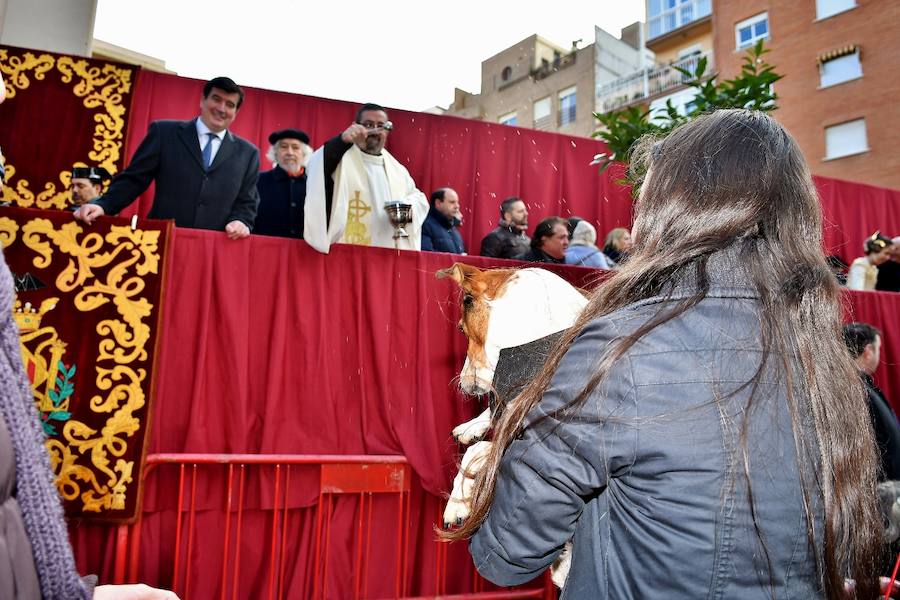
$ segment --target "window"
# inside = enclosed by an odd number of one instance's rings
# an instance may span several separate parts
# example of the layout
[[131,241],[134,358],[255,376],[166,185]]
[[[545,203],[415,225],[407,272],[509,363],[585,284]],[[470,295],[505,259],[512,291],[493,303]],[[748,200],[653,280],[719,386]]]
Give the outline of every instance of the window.
[[857,5],[855,0],[816,0],[816,13],[817,19],[823,19],[836,14],[855,8]]
[[663,35],[710,15],[712,11],[711,0],[647,0],[647,26],[648,38],[652,39]]
[[862,71],[859,56],[859,49],[851,53],[821,62],[820,67],[820,87],[826,87],[847,81],[862,77]]
[[510,80],[512,74],[512,70],[510,66],[505,66],[501,73],[501,80],[505,82]]
[[576,85],[559,92],[559,122],[560,126],[575,122],[576,118]]
[[678,51],[678,58],[679,60],[693,56],[703,54],[703,49],[701,44],[693,44],[693,45],[683,48]]
[[826,159],[838,158],[868,151],[865,119],[858,119],[825,128],[826,154]]
[[767,13],[762,13],[740,22],[736,24],[735,28],[736,42],[736,48],[741,49],[749,47],[753,45],[759,40],[769,39],[769,30]]
[[514,112],[507,113],[501,116],[498,120],[500,124],[504,125],[508,125],[512,126],[517,125],[517,112],[513,111]]
[[551,113],[551,97],[545,97],[545,98],[535,101],[534,106],[534,120],[536,121],[543,118],[549,117]]

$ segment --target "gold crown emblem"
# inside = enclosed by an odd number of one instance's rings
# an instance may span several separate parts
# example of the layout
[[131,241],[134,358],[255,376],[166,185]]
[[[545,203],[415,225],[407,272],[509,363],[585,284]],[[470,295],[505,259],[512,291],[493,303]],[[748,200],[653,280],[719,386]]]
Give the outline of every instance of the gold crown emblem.
[[23,306],[20,300],[16,299],[13,311],[14,318],[21,334],[37,330],[40,327],[41,321],[44,315],[55,308],[58,302],[58,298],[48,298],[42,301],[39,309],[35,309],[30,302],[26,302]]

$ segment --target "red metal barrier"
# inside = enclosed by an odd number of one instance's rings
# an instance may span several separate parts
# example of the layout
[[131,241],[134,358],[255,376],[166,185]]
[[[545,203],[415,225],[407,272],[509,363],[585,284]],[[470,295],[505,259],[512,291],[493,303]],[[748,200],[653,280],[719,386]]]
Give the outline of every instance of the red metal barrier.
[[[319,477],[318,499],[315,509],[315,527],[311,595],[312,600],[329,597],[329,569],[347,569],[347,565],[333,566],[328,562],[332,518],[336,496],[357,496],[359,505],[352,555],[353,598],[369,598],[368,590],[372,521],[373,495],[393,494],[397,496],[393,598],[409,598],[409,561],[410,467],[403,456],[347,455],[229,455],[207,454],[155,454],[147,457],[144,480],[165,465],[178,467],[178,487],[171,587],[184,600],[191,600],[191,581],[198,575],[192,569],[197,515],[198,469],[224,466],[226,470],[223,516],[221,571],[219,575],[219,600],[237,600],[241,558],[241,547],[248,469],[272,469],[271,535],[264,541],[268,556],[267,591],[266,600],[286,598],[285,582],[289,499],[292,467],[317,468]],[[508,600],[534,598],[549,600],[557,596],[548,578],[541,589],[483,592],[483,580],[475,574],[471,594],[446,595],[446,544],[437,542],[436,596],[427,596],[436,600]],[[139,564],[142,522],[118,529],[114,582],[137,581]]]

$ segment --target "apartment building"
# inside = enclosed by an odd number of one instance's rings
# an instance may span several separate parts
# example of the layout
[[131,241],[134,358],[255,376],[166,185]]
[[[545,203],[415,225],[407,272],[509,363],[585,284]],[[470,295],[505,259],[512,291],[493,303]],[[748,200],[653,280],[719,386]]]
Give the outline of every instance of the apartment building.
[[644,45],[648,55],[653,58],[642,68],[598,86],[597,97],[597,111],[604,113],[634,105],[640,105],[646,108],[661,109],[670,99],[676,108],[683,112],[688,108],[694,93],[684,85],[684,76],[673,67],[680,67],[693,72],[701,58],[707,58],[708,70],[715,68],[712,28],[712,0],[647,0],[647,21],[644,31]]
[[682,111],[688,109],[694,94],[672,65],[693,69],[700,57],[707,57],[710,72],[717,72],[722,80],[738,75],[745,50],[761,39],[771,52],[765,58],[785,77],[774,85],[780,108],[773,114],[796,137],[814,174],[900,189],[900,129],[888,114],[900,92],[900,78],[894,77],[900,50],[900,1],[887,0],[647,0],[646,47],[655,53],[657,64],[634,72],[598,87],[597,106],[602,113],[634,105],[659,109],[669,100]]
[[623,30],[619,39],[595,27],[595,41],[579,49],[576,41],[568,50],[535,34],[483,61],[480,93],[475,94],[456,88],[453,102],[445,113],[474,119],[588,137],[595,129],[594,111],[597,85],[639,68],[647,59],[641,48],[642,29],[639,22]]
[[718,1],[713,9],[714,50],[722,76],[727,78],[739,72],[743,48],[759,39],[764,39],[771,52],[766,59],[786,76],[774,85],[779,97],[779,109],[773,114],[796,137],[814,174],[900,189],[900,128],[891,115],[900,95],[900,80],[897,76],[900,57],[900,3],[895,0],[743,0],[739,2]]

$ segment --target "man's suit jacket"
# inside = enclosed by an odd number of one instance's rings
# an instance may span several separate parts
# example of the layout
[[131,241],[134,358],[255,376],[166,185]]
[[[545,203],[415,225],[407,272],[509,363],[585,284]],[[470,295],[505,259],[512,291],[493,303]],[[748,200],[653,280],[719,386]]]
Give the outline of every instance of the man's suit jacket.
[[153,121],[127,168],[114,179],[106,193],[95,201],[108,214],[116,214],[129,205],[155,180],[156,185],[153,205],[147,217],[159,219],[174,219],[177,226],[224,231],[226,224],[237,219],[252,229],[255,219],[259,200],[256,186],[259,169],[259,153],[255,146],[227,131],[208,172],[204,169],[196,126],[196,118],[188,121]]

